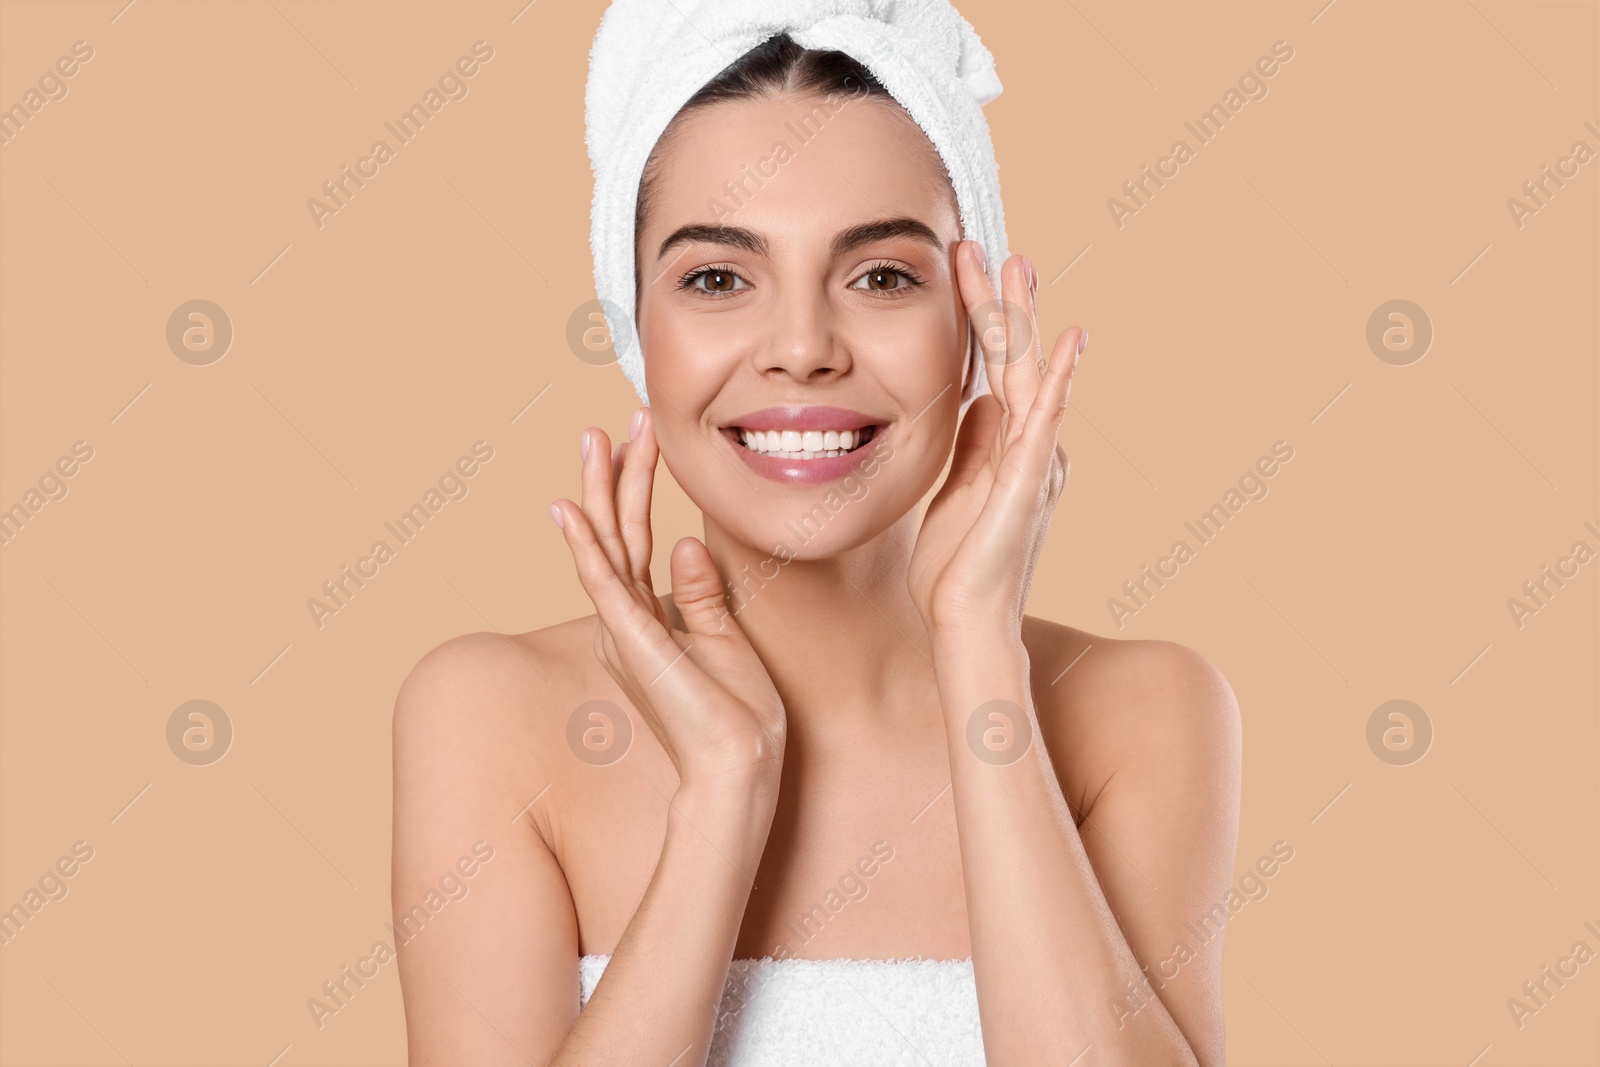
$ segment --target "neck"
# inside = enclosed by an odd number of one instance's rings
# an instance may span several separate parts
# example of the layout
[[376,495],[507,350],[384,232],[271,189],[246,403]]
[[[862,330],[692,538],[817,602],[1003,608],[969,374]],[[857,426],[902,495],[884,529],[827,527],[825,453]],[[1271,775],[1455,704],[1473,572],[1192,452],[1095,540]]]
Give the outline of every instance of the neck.
[[724,581],[729,610],[758,653],[788,711],[791,733],[814,724],[838,725],[841,721],[892,720],[935,693],[928,638],[906,587],[906,575],[921,520],[921,508],[912,508],[903,518],[869,542],[819,559],[797,558],[815,534],[802,531],[765,551],[739,541],[707,518],[704,541]]

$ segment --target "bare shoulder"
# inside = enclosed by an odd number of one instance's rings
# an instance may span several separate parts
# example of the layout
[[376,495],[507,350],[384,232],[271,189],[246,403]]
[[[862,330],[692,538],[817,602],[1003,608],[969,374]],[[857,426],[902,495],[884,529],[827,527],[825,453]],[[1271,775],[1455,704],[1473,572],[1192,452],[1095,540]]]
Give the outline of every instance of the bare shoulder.
[[561,764],[556,753],[566,707],[575,706],[574,695],[592,689],[599,665],[592,653],[594,615],[590,615],[519,635],[475,631],[448,639],[424,654],[401,683],[395,700],[393,722],[396,792],[415,789],[430,794],[441,788],[462,790],[464,775],[473,779],[475,790],[500,790],[519,797],[532,782],[548,782]]
[[537,1050],[542,1064],[571,1026],[578,1007],[571,993],[573,969],[582,949],[582,929],[565,846],[568,811],[582,808],[586,797],[576,794],[563,739],[572,696],[585,685],[593,658],[593,616],[522,634],[468,633],[444,641],[420,657],[398,688],[393,715],[393,809],[390,893],[412,1063],[505,1062],[506,1048]]
[[593,615],[521,634],[509,635],[485,631],[464,634],[446,640],[423,655],[402,682],[395,708],[395,730],[445,725],[458,729],[471,725],[465,720],[475,716],[488,717],[482,726],[507,726],[504,716],[519,720],[575,684],[582,659],[574,653],[589,650]]
[[1155,639],[1123,640],[1099,635],[1028,615],[1022,631],[1031,662],[1032,684],[1042,735],[1075,809],[1087,812],[1111,776],[1132,769],[1174,779],[1236,775],[1240,744],[1240,712],[1232,689],[1220,670],[1204,654],[1177,642]]
[[1178,642],[1156,639],[1126,640],[1106,637],[1028,615],[1024,623],[1024,639],[1030,656],[1035,692],[1044,694],[1044,708],[1114,733],[1141,732],[1152,729],[1215,730],[1237,720],[1238,710],[1231,687],[1219,669],[1203,654]]

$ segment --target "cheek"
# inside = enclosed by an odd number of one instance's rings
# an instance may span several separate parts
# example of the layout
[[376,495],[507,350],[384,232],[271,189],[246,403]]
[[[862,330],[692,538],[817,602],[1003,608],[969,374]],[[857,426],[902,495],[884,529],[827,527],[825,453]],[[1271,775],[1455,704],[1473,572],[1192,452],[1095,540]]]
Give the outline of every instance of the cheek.
[[904,382],[905,392],[921,392],[925,398],[909,410],[915,412],[949,382],[959,383],[967,356],[961,322],[952,306],[908,308],[904,313],[877,315],[862,323],[850,340],[859,360],[870,361],[877,370],[876,377],[899,393]]
[[661,460],[681,487],[692,496],[702,488],[714,484],[714,479],[706,476],[715,473],[709,469],[713,463],[735,478],[737,474],[711,454],[716,442],[707,439],[711,432],[702,435],[700,428],[686,419],[661,394],[653,392],[652,396],[657,402],[653,408],[655,431]]
[[700,409],[702,399],[708,401],[718,388],[715,379],[726,358],[731,339],[726,331],[735,327],[718,323],[713,316],[674,315],[669,311],[652,313],[642,324],[641,340],[644,352],[647,383],[652,380],[660,382],[676,404],[686,412]]

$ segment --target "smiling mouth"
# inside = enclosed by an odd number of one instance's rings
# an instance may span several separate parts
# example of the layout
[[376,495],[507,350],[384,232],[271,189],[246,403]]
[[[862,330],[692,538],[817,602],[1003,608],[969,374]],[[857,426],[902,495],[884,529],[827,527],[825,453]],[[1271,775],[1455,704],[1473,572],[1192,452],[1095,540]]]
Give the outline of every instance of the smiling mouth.
[[846,431],[822,430],[797,431],[793,430],[750,430],[738,427],[727,427],[723,430],[738,446],[757,454],[777,459],[792,460],[807,460],[838,457],[858,450],[873,438],[879,428],[874,424]]

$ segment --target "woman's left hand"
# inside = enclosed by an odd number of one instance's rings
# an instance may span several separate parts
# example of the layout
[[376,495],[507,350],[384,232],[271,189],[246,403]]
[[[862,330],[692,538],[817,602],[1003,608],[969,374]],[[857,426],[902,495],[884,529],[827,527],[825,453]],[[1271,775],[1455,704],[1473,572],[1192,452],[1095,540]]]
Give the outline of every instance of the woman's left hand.
[[956,256],[958,288],[983,345],[990,392],[972,402],[959,429],[950,473],[926,511],[909,566],[908,590],[936,647],[945,638],[997,635],[1020,639],[1023,611],[1037,558],[1067,475],[1068,459],[1057,441],[1072,377],[1088,335],[1076,326],[1059,335],[1047,363],[1041,356],[1034,296],[1036,277],[1022,255],[1012,255],[1002,267],[1002,299],[996,301],[975,241],[964,241]]

